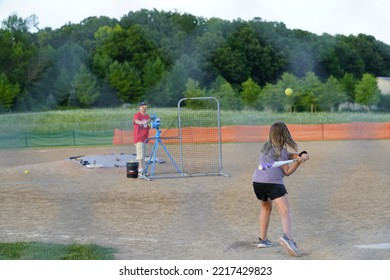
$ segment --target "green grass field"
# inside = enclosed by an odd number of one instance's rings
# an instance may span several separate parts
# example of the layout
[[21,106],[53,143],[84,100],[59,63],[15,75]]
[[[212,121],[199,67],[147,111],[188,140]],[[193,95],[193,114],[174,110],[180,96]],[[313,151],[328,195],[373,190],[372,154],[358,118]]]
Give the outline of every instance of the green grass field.
[[[77,130],[78,131],[102,131],[113,130],[114,128],[123,129],[132,129],[132,118],[137,108],[127,108],[94,109],[82,110],[53,111],[34,113],[29,113],[7,114],[0,115],[0,133],[26,132],[45,133]],[[225,111],[221,110],[221,126],[240,125],[266,125],[278,120],[282,120],[289,124],[310,124],[333,123],[366,122],[388,122],[390,119],[390,114],[378,113],[289,113],[274,113],[270,112],[245,110],[241,111]],[[175,127],[177,123],[177,108],[152,108],[147,109],[149,114],[156,114],[161,120],[161,128]]]
[[107,248],[92,244],[85,245],[77,244],[70,244],[66,245],[40,242],[16,242],[12,243],[0,243],[0,260],[114,260],[114,249]]

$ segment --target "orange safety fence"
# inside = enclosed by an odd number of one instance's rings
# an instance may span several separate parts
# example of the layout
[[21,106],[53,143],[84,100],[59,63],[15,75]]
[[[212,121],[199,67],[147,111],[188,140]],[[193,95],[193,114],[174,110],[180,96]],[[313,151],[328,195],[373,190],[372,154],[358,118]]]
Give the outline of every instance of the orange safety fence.
[[[288,124],[288,127],[294,139],[302,141],[333,140],[349,140],[372,139],[390,139],[390,122],[379,123],[354,122],[356,123],[324,124]],[[253,125],[239,125],[237,126],[225,126],[221,127],[221,139],[223,143],[234,142],[252,142],[265,141],[268,139],[269,125],[261,125],[257,126]],[[182,143],[207,142],[214,142],[218,141],[218,131],[217,127],[187,127],[182,129]],[[113,144],[117,145],[133,143],[133,130],[123,130],[115,129],[114,133]],[[179,135],[178,128],[166,130],[161,129],[161,138],[166,142],[176,142]]]

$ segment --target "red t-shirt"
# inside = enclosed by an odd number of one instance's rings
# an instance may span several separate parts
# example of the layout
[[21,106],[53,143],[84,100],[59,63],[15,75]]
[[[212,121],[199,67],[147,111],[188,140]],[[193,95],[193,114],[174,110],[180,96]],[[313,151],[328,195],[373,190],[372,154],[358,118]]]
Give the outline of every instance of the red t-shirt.
[[134,139],[134,144],[135,144],[139,142],[143,142],[148,138],[149,132],[149,128],[147,124],[143,125],[139,125],[135,123],[135,120],[146,121],[144,120],[149,120],[150,118],[148,114],[143,114],[140,112],[135,113],[133,119],[134,129],[133,133]]

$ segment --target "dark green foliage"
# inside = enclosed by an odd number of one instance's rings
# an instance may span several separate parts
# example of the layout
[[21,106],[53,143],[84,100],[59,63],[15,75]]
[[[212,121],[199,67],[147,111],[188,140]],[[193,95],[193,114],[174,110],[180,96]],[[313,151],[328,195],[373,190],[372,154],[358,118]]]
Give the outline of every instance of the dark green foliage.
[[10,111],[13,106],[14,102],[16,98],[20,92],[20,88],[18,84],[17,83],[15,84],[10,81],[9,80],[6,76],[5,74],[0,74],[0,113],[2,110],[7,112]]
[[[367,34],[351,35],[317,35],[304,30],[290,30],[282,22],[266,22],[257,17],[249,21],[237,20],[229,21],[216,18],[207,19],[186,13],[143,10],[126,13],[120,20],[104,17],[88,17],[78,24],[66,24],[58,29],[38,29],[38,20],[35,15],[23,19],[14,14],[3,21],[0,30],[0,82],[3,88],[0,94],[0,112],[40,111],[60,108],[117,106],[123,103],[134,103],[144,99],[155,106],[173,106],[187,94],[186,87],[188,79],[194,80],[205,93],[218,97],[225,108],[236,110],[245,107],[259,110],[268,109],[278,111],[334,111],[341,102],[357,102],[365,106],[377,106],[382,110],[389,109],[385,99],[368,89],[356,88],[365,74],[376,76],[390,76],[390,46]],[[284,73],[289,73],[298,83],[289,86],[294,88],[294,95],[287,99],[283,92],[287,84],[283,77]],[[216,87],[216,81],[222,77],[224,84]]]
[[380,111],[385,112],[390,112],[390,95],[382,95],[379,102],[378,106]]
[[74,92],[74,96],[82,107],[90,107],[96,100],[100,94],[100,89],[97,84],[97,80],[94,74],[90,72],[88,68],[82,63],[78,72],[74,78],[72,84],[72,92]]

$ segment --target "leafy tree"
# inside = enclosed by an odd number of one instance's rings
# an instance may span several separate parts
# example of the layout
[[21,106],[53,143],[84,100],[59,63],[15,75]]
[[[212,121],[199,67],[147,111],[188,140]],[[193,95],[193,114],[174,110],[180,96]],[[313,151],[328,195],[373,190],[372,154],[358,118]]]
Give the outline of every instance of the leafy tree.
[[68,107],[73,108],[81,107],[80,106],[80,102],[78,100],[75,88],[73,87],[72,87],[68,100]]
[[297,77],[293,74],[286,72],[284,72],[281,77],[279,81],[283,87],[286,88],[298,89],[298,88],[300,85],[300,83]]
[[250,68],[246,58],[244,54],[238,50],[234,50],[229,46],[225,46],[218,49],[215,53],[212,59],[212,64],[216,71],[221,75],[227,80],[234,84],[240,84],[247,79],[250,75]]
[[93,105],[97,107],[114,107],[122,105],[123,103],[119,98],[115,89],[109,82],[106,78],[105,80],[99,82],[100,91],[100,95],[98,99],[95,101]]
[[[189,78],[186,84],[186,88],[184,94],[185,98],[189,98],[204,97],[206,96],[206,92],[205,90],[200,88],[199,83],[199,82],[190,78]],[[203,102],[196,100],[187,100],[186,103],[186,107],[192,109],[203,109]]]
[[282,58],[273,50],[272,46],[268,45],[262,44],[256,34],[255,30],[249,24],[241,24],[236,31],[228,35],[226,45],[217,50],[213,59],[213,64],[218,70],[221,75],[228,81],[234,85],[240,84],[250,77],[259,85],[264,85],[268,81],[276,80],[276,76],[280,74],[282,68],[283,62]]
[[159,47],[165,51],[170,54],[174,54],[180,46],[181,42],[176,41],[171,39],[179,32],[179,27],[176,23],[171,20],[172,12],[159,11],[155,9],[151,10],[142,9],[135,12],[130,12],[126,15],[122,17],[120,23],[123,28],[128,29],[133,25],[138,24],[143,27],[148,37],[152,39]]
[[[12,110],[14,112],[26,112],[36,110],[36,107],[34,107],[34,101],[31,96],[25,88],[24,91],[19,94],[16,100]],[[1,108],[0,110],[1,112]]]
[[3,28],[12,32],[20,33],[21,36],[23,32],[24,33],[27,33],[29,30],[31,26],[36,26],[36,23],[37,19],[36,15],[33,15],[25,19],[21,18],[15,13],[13,13],[6,19],[2,21],[2,26]]
[[250,78],[242,84],[242,90],[240,93],[241,100],[243,105],[248,108],[256,108],[257,106],[256,102],[260,93],[261,93],[261,87]]
[[57,104],[55,99],[53,95],[54,94],[49,94],[46,99],[45,102],[46,107],[49,109],[55,109],[57,108]]
[[113,62],[112,58],[104,54],[99,53],[95,53],[94,57],[93,55],[92,68],[93,72],[100,78],[103,79],[106,77],[109,67]]
[[[302,92],[300,82],[297,77],[292,74],[285,72],[278,81],[276,85],[276,87],[281,96],[283,96],[282,100],[282,104],[285,105],[285,110],[292,112],[301,93]],[[288,87],[289,88],[293,89],[293,94],[290,96],[285,95],[285,91]]]
[[[188,80],[189,79],[196,80],[197,76],[198,78],[199,69],[195,61],[189,56],[184,54],[177,60],[171,70],[166,74],[164,74],[164,78],[159,86],[161,89],[161,91],[155,93],[152,97],[148,97],[149,101],[156,105],[163,106],[173,106],[177,105],[178,100],[184,97],[184,94]],[[147,95],[150,96],[150,93]]]
[[218,99],[220,104],[221,109],[228,110],[238,110],[242,109],[242,106],[240,98],[238,92],[233,88],[231,84],[220,76],[216,79],[212,89],[209,91],[209,95],[210,95]]
[[[72,89],[71,83],[73,79],[73,73],[68,71],[65,67],[62,67],[59,71],[58,75],[56,76],[52,87],[51,86],[52,93],[55,98],[57,105],[62,106],[67,106],[70,93],[71,93],[71,87]],[[47,93],[43,95],[46,101]]]
[[39,48],[34,56],[31,58],[26,67],[26,81],[27,87],[31,87],[30,86],[32,82],[40,80],[46,71],[50,71],[53,66],[53,62],[55,58],[56,51],[49,45],[44,45]]
[[341,89],[346,95],[346,101],[352,103],[355,101],[355,89],[357,82],[353,75],[350,73],[345,73],[340,82]]
[[100,95],[100,90],[97,84],[97,80],[95,76],[89,70],[84,64],[81,64],[79,71],[76,75],[72,83],[72,88],[81,106],[86,107],[90,107],[96,100]]
[[156,46],[150,39],[148,39],[144,30],[139,24],[133,25],[126,30],[118,24],[114,27],[104,26],[100,27],[95,34],[96,44],[96,52],[104,57],[108,57],[115,61],[122,63],[126,61],[131,64],[131,66],[140,71],[144,68],[146,61],[155,59],[160,55]]
[[355,95],[355,99],[356,103],[366,106],[367,110],[370,111],[370,107],[378,105],[378,104],[380,100],[380,91],[377,85],[377,81],[375,77],[371,74],[369,74],[365,73],[362,78],[358,83],[355,89],[356,93]]
[[112,59],[121,63],[125,61],[127,57],[126,45],[127,43],[127,31],[118,24],[113,27],[107,26],[103,26],[98,29],[95,34],[96,46],[96,53],[97,53],[104,57],[108,57]]
[[134,25],[127,30],[125,45],[125,50],[124,54],[125,56],[125,60],[129,62],[136,69],[140,71],[144,68],[147,61],[151,60],[155,60],[159,55],[158,50],[153,41],[146,37],[146,33],[140,25]]
[[342,91],[342,88],[340,84],[336,78],[332,76],[330,76],[325,84],[324,84],[322,93],[320,97],[319,103],[321,107],[321,108],[331,110],[329,111],[334,112],[336,108],[336,106],[343,102],[347,100],[347,96],[346,96],[345,92]]
[[386,75],[390,75],[386,65],[386,56],[383,55],[382,50],[382,45],[377,42],[373,36],[369,35],[362,34],[358,34],[358,36],[354,36],[350,35],[346,39],[349,43],[359,54],[359,55],[364,62],[364,71],[372,74],[377,76]]
[[166,71],[165,66],[159,57],[158,57],[153,60],[152,59],[147,61],[143,69],[143,73],[142,78],[144,87],[148,89],[148,88],[152,88],[157,84],[160,82]]
[[[69,34],[62,34],[65,40],[71,40],[71,41],[79,44],[88,52],[91,57],[96,47],[95,34],[99,29],[99,28],[104,26],[113,27],[118,24],[118,20],[114,18],[110,18],[105,16],[95,17],[89,17],[83,20],[78,24],[73,25],[74,28],[71,28],[67,33]],[[65,26],[64,28],[69,28],[69,26]]]
[[16,98],[20,92],[20,88],[18,84],[16,83],[11,83],[8,78],[4,74],[0,74],[0,111],[3,110],[7,112],[11,111],[12,108],[14,104],[14,102]]
[[48,92],[44,92],[43,95],[47,95],[48,93],[52,93],[57,101],[57,105],[62,106],[67,106],[69,97],[70,93],[71,95],[72,82],[76,74],[79,70],[82,64],[88,64],[88,54],[82,46],[76,43],[68,43],[58,48],[53,57],[53,67],[46,70],[48,72],[45,78],[44,84],[49,85]]
[[312,113],[317,111],[317,109],[323,85],[319,78],[312,72],[308,72],[305,77],[301,80],[302,88],[302,92],[297,99],[297,110],[302,111],[308,110],[309,108]]
[[138,71],[127,62],[121,63],[115,61],[110,65],[108,73],[108,79],[110,83],[117,91],[118,98],[124,103],[135,102],[139,100],[143,95],[143,90],[140,76]]
[[177,105],[177,101],[180,99],[175,98],[180,94],[183,98],[183,93],[185,89],[185,85],[178,85],[175,81],[176,77],[181,77],[179,72],[173,71],[175,72],[166,73],[158,84],[152,88],[147,89],[145,97],[149,104],[153,104],[155,106],[166,107],[173,106]]
[[292,34],[287,35],[289,37],[286,43],[285,51],[288,55],[287,62],[288,60],[288,66],[285,70],[299,77],[303,77],[307,72],[316,72],[318,65],[318,57],[320,52],[318,46],[320,45],[318,36],[312,33],[298,29],[296,29],[291,31]]
[[176,24],[182,30],[188,34],[190,34],[196,31],[198,26],[199,22],[200,19],[193,15],[187,13],[181,14],[180,14],[176,12],[170,16],[170,20]]
[[197,48],[195,54],[196,60],[198,61],[199,67],[202,71],[201,72],[202,76],[201,80],[205,86],[210,86],[215,80],[218,75],[218,72],[214,66],[213,68],[212,60],[213,56],[217,49],[224,45],[225,41],[219,25],[221,20],[213,19],[208,20],[206,25],[209,30],[204,33],[197,38]]
[[263,105],[261,106],[263,106],[265,110],[267,110],[275,112],[282,112],[285,108],[284,109],[285,104],[283,100],[283,98],[285,98],[283,89],[280,85],[278,86],[274,84],[268,83],[263,87],[263,88],[261,93],[259,97],[258,103]]
[[28,32],[31,26],[35,24],[35,17],[34,15],[26,19],[22,19],[15,14],[13,14],[1,23],[4,29],[0,29],[0,45],[1,49],[0,56],[0,71],[6,75],[12,82],[17,82],[21,87],[22,90],[27,82],[27,78],[26,74],[29,63],[34,57],[37,51],[37,47],[33,40],[32,34]]
[[171,103],[173,86],[168,79],[169,75],[165,68],[165,66],[158,56],[154,61],[148,61],[145,66],[143,72],[142,78],[145,91],[145,96],[148,101],[149,99],[151,103],[155,105],[166,106]]
[[[279,111],[288,109],[297,111],[334,110],[342,97],[337,94],[346,92],[348,102],[359,102],[363,104],[376,104],[376,99],[365,100],[366,90],[355,90],[356,85],[365,73],[375,76],[390,76],[390,46],[377,40],[373,36],[364,34],[344,36],[324,34],[320,36],[300,29],[289,30],[284,23],[263,21],[259,17],[250,21],[238,20],[229,21],[216,18],[206,19],[185,13],[144,9],[136,12],[130,12],[119,20],[106,17],[89,17],[77,24],[66,24],[58,29],[45,28],[39,30],[37,17],[33,15],[24,19],[14,14],[2,21],[0,31],[0,73],[4,74],[10,85],[19,85],[19,91],[6,110],[3,104],[2,110],[14,111],[33,110],[44,110],[48,108],[82,106],[72,85],[83,63],[86,71],[95,76],[96,86],[100,87],[100,97],[83,100],[96,106],[114,106],[124,102],[135,102],[144,97],[155,106],[175,106],[184,93],[189,78],[198,82],[200,87],[218,95],[220,100],[228,100],[238,107],[264,108]],[[293,88],[294,94],[286,98],[283,91],[287,87]],[[340,81],[341,89],[336,91],[336,80]],[[382,109],[385,99],[381,98],[380,105]],[[290,73],[292,80],[282,73]],[[232,107],[225,101],[224,107]],[[312,73],[312,78],[307,77],[307,73]],[[355,96],[359,91],[361,96]],[[33,28],[38,32],[31,32]]]
[[322,62],[329,75],[330,74],[339,79],[346,73],[351,73],[355,77],[360,77],[365,71],[365,65],[364,61],[356,49],[355,45],[350,43],[346,36],[341,35],[337,35],[335,45],[327,50],[327,53],[325,54]]

